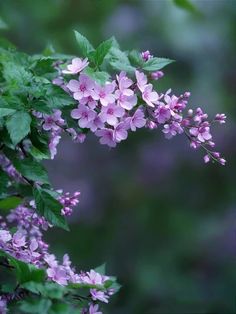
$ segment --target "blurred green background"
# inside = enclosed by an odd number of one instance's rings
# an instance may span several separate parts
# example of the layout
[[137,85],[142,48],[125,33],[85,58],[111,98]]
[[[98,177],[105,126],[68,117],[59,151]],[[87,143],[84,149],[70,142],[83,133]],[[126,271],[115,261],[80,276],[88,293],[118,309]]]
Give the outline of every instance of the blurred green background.
[[236,61],[236,0],[192,0],[200,14],[180,9],[170,0],[106,0],[14,0],[10,1],[0,0],[0,15],[9,27],[0,32],[14,43],[22,50],[30,53],[41,52],[49,42],[59,52],[77,54],[77,49],[72,30],[76,29],[88,36],[95,45],[112,35],[116,36],[124,49],[150,50],[154,55],[172,58],[179,61],[165,69],[165,77],[160,81],[158,90],[164,91],[171,87],[176,94],[191,90],[190,107],[201,106],[212,115],[217,112],[225,112],[228,117],[228,124],[217,128],[214,133],[218,148],[229,160],[225,167],[203,164],[202,153],[190,150],[186,138],[179,136],[169,141],[164,139],[161,132],[140,131],[130,135],[129,139],[113,151],[99,145],[97,139],[92,136],[83,144],[77,145],[65,138],[54,161],[46,163],[54,186],[69,191],[81,190],[81,201],[71,220],[71,233],[55,229],[47,235],[52,250],[60,256],[67,251],[78,269],[90,269],[106,261],[109,274],[117,275],[123,287],[103,313],[119,314],[236,313],[236,191],[235,187],[236,155],[235,139]]

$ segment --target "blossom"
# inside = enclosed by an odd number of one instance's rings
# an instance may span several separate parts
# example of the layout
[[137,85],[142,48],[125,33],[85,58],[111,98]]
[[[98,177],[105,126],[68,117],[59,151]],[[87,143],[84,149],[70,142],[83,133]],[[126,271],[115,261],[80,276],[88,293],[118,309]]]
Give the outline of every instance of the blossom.
[[49,144],[49,148],[51,156],[51,159],[55,159],[54,158],[57,153],[57,145],[59,144],[61,137],[58,133],[52,133],[51,136]]
[[165,124],[164,126],[163,133],[165,133],[166,138],[170,139],[171,138],[179,133],[179,134],[183,133],[183,129],[180,124],[180,123],[172,121],[170,124]]
[[224,114],[216,114],[215,119],[215,121],[219,122],[220,124],[224,124],[226,119],[226,115]]
[[117,104],[112,103],[110,105],[109,103],[106,107],[102,107],[101,113],[100,116],[102,122],[107,122],[108,124],[113,126],[117,124],[118,122],[118,118],[120,118],[125,114],[125,110],[121,107],[116,105]]
[[105,294],[105,292],[98,290],[94,289],[90,289],[90,291],[92,298],[94,301],[98,300],[103,302],[108,303],[108,295]]
[[146,120],[143,111],[141,109],[137,109],[133,115],[132,117],[128,117],[126,120],[130,127],[132,131],[136,131],[136,128],[141,128],[145,126],[146,122]]
[[98,129],[103,129],[104,127],[104,122],[102,122],[101,118],[101,114],[97,115],[96,116],[93,120],[91,120],[88,126],[88,129],[89,127],[91,131],[94,132]]
[[7,230],[0,230],[0,241],[4,243],[5,243],[9,242],[12,238],[12,237],[9,231]]
[[197,138],[200,142],[204,142],[210,140],[212,137],[211,133],[210,135],[210,130],[209,126],[205,126],[203,125],[199,127],[194,127],[190,128],[190,131],[189,129],[190,134],[196,137],[197,137]]
[[115,99],[115,95],[113,93],[115,89],[115,84],[113,81],[112,83],[108,82],[103,86],[101,86],[97,84],[96,83],[94,89],[91,93],[92,98],[95,100],[99,100],[103,106],[108,106],[108,104],[114,103]]
[[89,63],[87,58],[83,59],[79,58],[73,58],[71,64],[70,63],[67,67],[67,70],[63,70],[62,73],[65,74],[76,74],[80,72],[87,67]]
[[77,109],[72,110],[71,115],[72,118],[75,119],[79,119],[79,121],[78,123],[81,128],[85,128],[88,127],[90,122],[95,119],[96,115],[96,112],[90,109],[84,105],[79,105]]
[[115,141],[118,142],[122,141],[123,140],[127,139],[128,135],[127,129],[128,129],[127,123],[123,122],[121,122],[115,126],[113,136]]
[[94,133],[100,138],[99,142],[102,144],[107,145],[110,147],[114,147],[116,146],[116,142],[114,140],[114,131],[112,129],[104,128],[105,129],[98,130]]
[[103,312],[99,311],[99,307],[98,304],[93,305],[92,303],[89,307],[89,311],[88,314],[103,314],[101,313]]
[[117,104],[123,108],[127,110],[131,110],[137,103],[137,96],[135,94],[128,96],[124,94],[124,93],[119,90],[116,90],[115,94],[117,99]]
[[155,116],[157,120],[158,123],[162,124],[169,120],[171,116],[171,112],[169,107],[166,105],[159,105],[155,111]]
[[163,77],[164,75],[165,74],[161,71],[156,71],[151,73],[151,77],[153,80],[157,80]]
[[52,130],[58,130],[60,126],[61,126],[65,123],[61,116],[62,112],[59,110],[55,110],[53,114],[51,115],[46,115],[48,114],[43,115],[44,122],[43,125],[43,129],[47,131]]
[[76,100],[80,100],[85,97],[89,97],[91,94],[92,90],[94,86],[94,82],[86,75],[85,74],[81,74],[79,77],[79,81],[73,79],[72,81],[71,79],[67,85],[67,87],[73,94],[73,98]]
[[24,234],[22,233],[24,232],[18,231],[13,235],[12,240],[13,246],[17,248],[22,247],[26,245],[26,238]]
[[143,72],[139,72],[137,69],[135,72],[136,79],[137,81],[137,85],[140,91],[143,92],[147,84],[148,80],[147,81],[147,77]]
[[155,107],[154,104],[156,104],[159,98],[159,94],[158,96],[157,92],[153,91],[153,85],[151,84],[147,84],[149,85],[146,85],[143,91],[142,96],[143,100],[147,103],[147,105],[151,107]]
[[47,274],[50,279],[56,282],[61,285],[67,285],[67,281],[68,279],[66,270],[63,267],[59,266],[55,266],[51,268],[48,268],[47,270]]
[[144,61],[147,61],[153,57],[150,53],[150,52],[151,51],[147,50],[141,53],[141,57],[142,57]]

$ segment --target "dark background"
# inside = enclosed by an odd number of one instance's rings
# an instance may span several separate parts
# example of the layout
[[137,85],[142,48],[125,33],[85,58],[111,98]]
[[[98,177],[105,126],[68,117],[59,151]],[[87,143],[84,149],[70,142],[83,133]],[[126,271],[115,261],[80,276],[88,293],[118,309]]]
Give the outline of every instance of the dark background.
[[164,139],[160,131],[138,131],[114,150],[99,145],[97,138],[90,136],[84,144],[74,144],[66,137],[61,144],[56,159],[47,164],[54,187],[70,191],[81,190],[80,203],[71,220],[71,233],[55,229],[47,235],[52,250],[60,256],[68,252],[78,269],[90,269],[106,261],[109,274],[116,274],[124,288],[114,297],[104,312],[115,314],[236,313],[236,195],[235,186],[236,154],[235,141],[236,25],[236,2],[232,0],[206,0],[192,1],[201,13],[197,14],[176,7],[171,0],[118,1],[114,0],[43,0],[39,1],[25,0],[8,1],[2,0],[0,4],[0,15],[9,28],[0,32],[14,43],[22,50],[30,53],[41,52],[49,42],[61,53],[77,54],[77,49],[72,30],[76,29],[88,36],[95,45],[112,35],[116,36],[124,49],[150,50],[154,55],[172,58],[179,61],[165,69],[165,77],[159,82],[159,90],[164,91],[171,87],[176,94],[191,91],[190,107],[200,106],[213,115],[217,112],[225,112],[228,117],[227,125],[217,127],[214,133],[219,150],[226,156],[228,163],[224,168],[218,165],[205,165],[202,160],[202,152],[195,152],[190,149],[185,138],[180,136],[169,141]]

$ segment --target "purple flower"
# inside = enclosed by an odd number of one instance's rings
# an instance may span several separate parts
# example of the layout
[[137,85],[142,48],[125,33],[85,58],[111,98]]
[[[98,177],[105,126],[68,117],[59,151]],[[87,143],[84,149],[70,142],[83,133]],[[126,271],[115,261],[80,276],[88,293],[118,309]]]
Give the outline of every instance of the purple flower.
[[151,77],[153,80],[157,80],[163,77],[164,75],[165,74],[161,71],[155,71],[157,72],[153,72],[151,73]]
[[171,138],[176,135],[179,134],[183,133],[183,129],[180,124],[181,123],[175,122],[174,121],[169,124],[165,124],[164,126],[163,133],[165,133],[166,138],[170,139]]
[[155,116],[157,120],[158,123],[162,124],[169,120],[171,116],[171,112],[168,106],[164,105],[159,105],[155,111]]
[[24,234],[20,231],[18,231],[13,235],[12,239],[12,243],[15,248],[17,248],[24,247],[26,244],[26,238]]
[[146,85],[143,91],[142,96],[143,100],[147,103],[147,105],[151,107],[155,107],[154,105],[155,103],[156,105],[159,98],[159,94],[158,96],[157,92],[153,91],[153,85],[151,84],[147,84],[149,85]]
[[61,137],[61,136],[56,133],[52,133],[51,136],[49,144],[49,148],[51,156],[51,159],[55,159],[54,158],[57,153],[57,145],[59,144]]
[[131,110],[137,103],[137,96],[134,94],[130,96],[128,96],[124,94],[120,90],[116,90],[115,94],[117,99],[117,104],[123,108],[127,110]]
[[65,123],[61,116],[62,112],[59,110],[55,110],[53,114],[51,115],[43,115],[44,121],[43,125],[43,129],[47,131],[52,130],[57,130]]
[[224,124],[226,119],[226,115],[224,114],[216,114],[215,119],[215,121],[219,122],[220,124]]
[[210,130],[209,126],[205,126],[203,125],[199,127],[192,127],[189,131],[192,136],[197,137],[198,140],[203,143],[206,141],[210,140],[212,137],[211,133],[210,135]]
[[[0,313],[2,314],[6,314],[7,312],[7,304],[5,300],[3,300],[3,299],[0,295]],[[100,314],[100,313],[102,314],[101,312],[97,312],[97,313],[96,312],[93,314]]]
[[102,115],[100,113],[99,115],[95,115],[97,116],[93,119],[95,120],[90,121],[89,126],[88,124],[88,129],[89,127],[91,131],[94,132],[98,129],[103,129],[104,127],[104,123],[102,121],[100,116]]
[[113,136],[115,141],[117,142],[121,142],[123,140],[127,139],[128,135],[127,129],[128,129],[127,123],[123,122],[120,122],[120,123],[116,125],[114,129],[114,133]]
[[98,104],[97,101],[96,101],[91,97],[93,96],[90,96],[82,98],[79,102],[81,103],[79,104],[86,105],[91,109],[95,109],[96,108]]
[[133,85],[133,81],[127,77],[125,72],[122,71],[119,75],[116,76],[118,84],[119,89],[122,94],[128,96],[132,96],[134,94],[133,90],[129,88],[129,87]]
[[47,270],[47,274],[49,278],[50,279],[56,282],[61,285],[67,285],[67,281],[68,279],[66,270],[61,266],[55,266],[51,268],[48,268]]
[[89,97],[91,95],[93,87],[94,87],[94,83],[87,75],[83,74],[82,73],[79,77],[79,81],[75,80],[70,80],[68,84],[67,83],[67,87],[73,94],[73,98],[77,100],[80,100],[85,97]]
[[146,122],[146,120],[143,111],[141,109],[137,109],[132,117],[128,117],[126,120],[129,125],[131,130],[134,131],[136,131],[136,128],[141,128],[145,126]]
[[153,57],[150,53],[150,51],[148,50],[141,53],[142,60],[143,59],[145,61],[147,61]]
[[99,308],[98,304],[94,304],[96,305],[91,304],[89,308],[89,310],[88,314],[102,314],[101,310],[100,312],[99,309]]
[[72,58],[72,63],[67,66],[67,70],[63,70],[62,73],[65,74],[76,74],[80,72],[85,68],[87,67],[89,63],[87,58],[83,59],[85,60],[78,58],[74,58],[73,60]]
[[114,140],[114,131],[110,129],[106,128],[105,128],[101,130],[98,130],[94,133],[100,138],[99,142],[104,145],[108,145],[110,147],[114,147],[116,146],[116,142]]
[[147,85],[147,76],[142,72],[140,72],[136,70],[135,73],[136,78],[137,82],[137,85],[140,91],[143,92],[145,88]]
[[86,272],[86,276],[84,277],[83,278],[83,282],[88,284],[97,285],[102,285],[104,281],[102,275],[97,272],[93,270],[90,270],[90,272]]
[[109,299],[108,295],[107,295],[102,291],[101,291],[94,289],[90,289],[90,291],[92,298],[94,301],[98,300],[103,302],[108,303],[108,297]]
[[115,84],[114,82],[110,83],[108,82],[103,86],[101,86],[97,84],[96,83],[93,91],[92,91],[91,95],[94,100],[100,100],[102,106],[108,106],[108,104],[114,103],[115,99],[115,97],[113,93],[115,89]]
[[90,122],[95,119],[96,115],[96,112],[90,109],[84,105],[79,105],[77,109],[72,110],[71,115],[71,117],[75,119],[79,119],[79,121],[78,123],[81,128],[85,128],[89,127]]
[[118,123],[118,118],[120,118],[125,114],[125,110],[121,107],[120,107],[113,103],[114,104],[109,104],[105,107],[102,107],[101,113],[100,115],[101,121],[105,123],[106,122],[110,125],[114,126],[115,125]]
[[12,238],[12,237],[9,231],[5,230],[0,230],[0,242],[6,243],[10,241]]

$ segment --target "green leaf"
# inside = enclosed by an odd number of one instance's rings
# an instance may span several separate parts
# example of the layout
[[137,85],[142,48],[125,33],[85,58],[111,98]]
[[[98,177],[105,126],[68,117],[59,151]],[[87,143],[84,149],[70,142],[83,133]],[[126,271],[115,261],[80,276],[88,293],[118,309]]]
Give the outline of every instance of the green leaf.
[[15,113],[16,110],[15,109],[5,108],[0,108],[0,118],[4,117],[5,116],[11,115],[11,114]]
[[136,67],[140,67],[142,68],[144,64],[144,60],[142,58],[140,54],[141,53],[136,50],[132,50],[129,54],[128,57],[132,65]]
[[8,25],[4,22],[2,18],[0,18],[0,29],[8,29]]
[[22,201],[23,200],[19,197],[13,196],[9,197],[8,197],[2,200],[0,200],[0,209],[3,210],[8,210],[16,208]]
[[167,65],[174,62],[175,61],[170,59],[164,58],[159,58],[155,57],[150,59],[146,62],[145,62],[142,68],[144,70],[153,72],[152,71],[162,70],[160,69],[164,68]]
[[11,62],[4,62],[3,65],[3,75],[8,84],[11,85],[12,89],[14,86],[15,88],[18,87],[26,86],[30,83],[31,83],[32,78],[32,74],[26,70],[24,66],[20,65],[15,62],[9,61]]
[[105,275],[106,271],[106,263],[103,263],[103,264],[95,268],[95,271],[103,275]]
[[101,43],[94,52],[90,53],[90,56],[92,56],[92,59],[97,66],[100,66],[103,62],[104,59],[110,50],[113,44],[113,38],[111,38]]
[[6,155],[12,162],[17,171],[29,180],[36,182],[48,184],[49,182],[47,172],[44,167],[40,163],[33,159],[29,157],[30,158],[25,158],[20,160],[15,156],[15,152],[13,150],[7,149],[5,147],[4,152]]
[[99,71],[94,71],[92,68],[88,67],[87,67],[85,71],[86,74],[94,80],[101,85],[103,85],[108,81],[110,76],[109,75],[107,72]]
[[45,299],[42,298],[38,299],[31,299],[26,301],[22,301],[21,303],[20,310],[24,312],[24,313],[37,314],[47,314],[51,306],[52,302],[48,299]]
[[37,147],[32,146],[29,152],[31,156],[38,160],[48,159],[50,158],[50,154],[48,152],[46,153],[43,152],[36,148]]
[[9,178],[7,174],[0,168],[0,196],[3,193],[5,193],[7,189],[7,185],[9,181]]
[[44,297],[56,299],[60,299],[64,296],[63,295],[67,290],[67,288],[60,285],[56,283],[52,282],[46,282],[42,283],[30,281],[22,285],[22,287],[28,290],[33,293],[42,295]]
[[94,51],[94,46],[93,48],[92,44],[88,41],[89,40],[77,31],[74,31],[76,39],[77,42],[80,50],[83,56],[84,57],[88,57],[91,52]]
[[190,12],[195,13],[200,13],[194,4],[189,0],[173,0],[174,4],[179,7]]
[[116,70],[122,71],[131,72],[131,73],[135,71],[135,68],[132,66],[131,65],[128,57],[126,53],[121,51],[120,49],[113,47],[112,47],[107,57],[112,67]]
[[11,139],[13,144],[15,145],[17,144],[23,139],[27,136],[30,131],[30,127],[31,123],[32,120],[30,115],[26,112],[17,112],[8,118],[8,119],[6,123],[6,126]]
[[61,211],[62,207],[61,203],[54,198],[48,191],[39,187],[38,188],[34,188],[33,192],[36,204],[36,208],[40,215],[44,216],[48,221],[54,225],[62,228],[68,231],[69,229],[67,223],[65,219],[61,214]]
[[1,250],[0,251],[0,256],[3,256],[7,258],[11,266],[12,266],[19,284],[23,284],[29,281],[38,282],[42,282],[45,280],[46,274],[44,269],[39,269],[34,266],[35,265],[29,264],[28,264],[13,257]]

